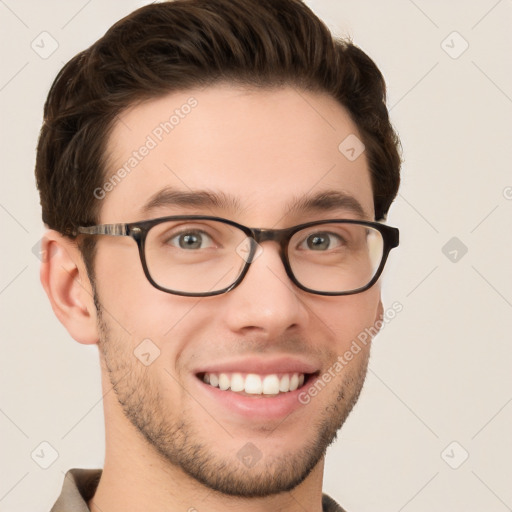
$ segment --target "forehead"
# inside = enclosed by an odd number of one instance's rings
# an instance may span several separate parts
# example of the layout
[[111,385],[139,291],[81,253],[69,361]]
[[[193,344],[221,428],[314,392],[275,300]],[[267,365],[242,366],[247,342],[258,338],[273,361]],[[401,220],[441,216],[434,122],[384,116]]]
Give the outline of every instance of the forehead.
[[[344,203],[349,214],[373,219],[373,196],[365,152],[356,158],[348,158],[345,146],[350,145],[360,152],[358,130],[345,109],[329,95],[303,91],[290,87],[271,89],[248,89],[225,84],[212,87],[177,92],[133,106],[118,117],[107,143],[107,167],[103,182],[99,185],[102,191],[101,223],[126,222],[181,212],[224,215],[255,226],[273,225],[285,216],[299,215],[306,197],[331,193],[331,203],[336,203],[333,192],[348,198]],[[211,201],[192,200],[206,195],[221,199]],[[180,195],[188,194],[188,200],[171,204]],[[358,214],[352,207],[357,203],[362,209]]]

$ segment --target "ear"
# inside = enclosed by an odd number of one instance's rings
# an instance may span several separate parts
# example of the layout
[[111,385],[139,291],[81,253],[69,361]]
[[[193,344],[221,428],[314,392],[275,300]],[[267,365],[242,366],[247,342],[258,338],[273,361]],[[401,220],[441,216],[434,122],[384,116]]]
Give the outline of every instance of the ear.
[[382,302],[382,299],[379,299],[379,303],[377,307],[376,314],[374,322],[374,326],[377,330],[377,332],[379,332],[384,322],[383,320],[384,316],[384,310]]
[[94,303],[92,286],[88,277],[80,251],[74,241],[53,230],[47,230],[41,242],[42,258],[40,273],[40,280],[49,299],[54,313],[75,340],[84,344],[94,344],[98,342],[98,335],[96,309]]

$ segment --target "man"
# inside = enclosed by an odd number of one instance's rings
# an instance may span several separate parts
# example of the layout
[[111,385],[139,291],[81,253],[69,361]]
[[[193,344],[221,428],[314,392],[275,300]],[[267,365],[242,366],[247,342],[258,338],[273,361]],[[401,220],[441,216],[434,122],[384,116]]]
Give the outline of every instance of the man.
[[388,120],[383,79],[372,60],[349,42],[335,40],[315,15],[298,0],[178,0],[145,6],[114,25],[103,38],[71,60],[59,74],[49,93],[38,148],[36,172],[46,231],[41,279],[54,311],[74,339],[83,344],[99,344],[106,430],[106,453],[103,471],[73,469],[66,475],[63,490],[52,511],[160,511],[164,510],[329,511],[343,510],[321,491],[325,453],[357,400],[366,374],[371,339],[359,344],[350,362],[340,358],[363,331],[380,328],[383,313],[378,280],[390,250],[398,245],[398,230],[381,224],[399,188],[399,141]]

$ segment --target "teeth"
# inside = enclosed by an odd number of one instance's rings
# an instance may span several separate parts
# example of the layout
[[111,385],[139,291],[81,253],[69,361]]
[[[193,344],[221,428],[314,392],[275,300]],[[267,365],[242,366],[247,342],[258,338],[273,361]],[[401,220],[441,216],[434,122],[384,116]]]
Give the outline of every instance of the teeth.
[[279,392],[279,386],[280,382],[278,377],[276,376],[278,375],[268,375],[264,377],[263,382],[263,394],[278,394]]
[[290,380],[289,375],[284,375],[280,380],[279,390],[282,392],[286,392],[289,391],[289,386]]
[[245,384],[244,379],[240,373],[236,373],[232,375],[230,388],[232,391],[239,392],[244,390],[245,386]]
[[261,375],[249,373],[244,376],[242,373],[205,373],[203,379],[204,382],[225,391],[230,390],[234,392],[244,392],[248,394],[261,395],[274,395],[296,390],[304,384],[305,379],[305,375],[296,373],[279,375],[275,374]]
[[219,388],[222,390],[226,390],[230,388],[230,380],[227,374],[221,373],[219,376]]
[[248,374],[245,380],[245,392],[249,394],[261,394],[263,390],[262,381],[259,375],[253,374]]
[[294,373],[296,374],[293,374],[290,380],[290,391],[293,391],[297,389],[298,387],[299,381],[298,374]]

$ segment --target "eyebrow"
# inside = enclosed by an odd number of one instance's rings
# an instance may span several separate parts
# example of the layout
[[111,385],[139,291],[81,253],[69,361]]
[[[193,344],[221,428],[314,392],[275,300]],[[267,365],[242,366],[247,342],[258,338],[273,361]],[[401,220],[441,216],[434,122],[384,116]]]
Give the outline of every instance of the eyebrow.
[[[190,208],[213,209],[227,211],[235,214],[240,213],[243,209],[238,198],[220,191],[216,192],[205,190],[182,190],[171,187],[167,187],[152,195],[142,208],[142,212],[147,213],[155,208],[175,206]],[[369,217],[360,203],[355,197],[340,191],[326,190],[315,194],[298,197],[294,197],[285,204],[284,209],[288,214],[301,214],[321,212],[333,212],[340,209],[347,210],[361,218]]]

